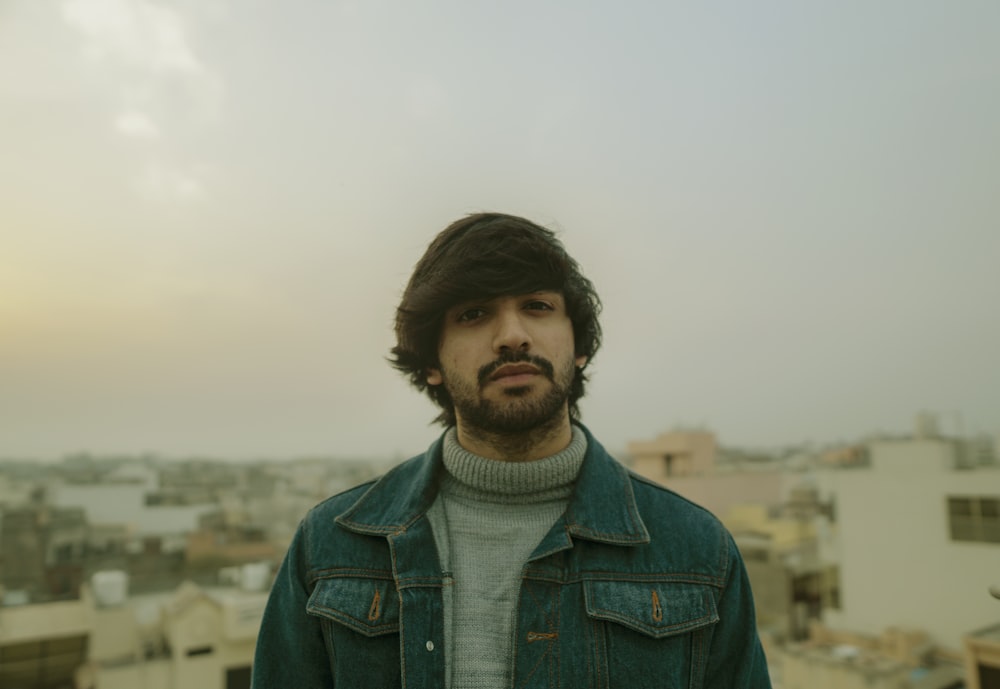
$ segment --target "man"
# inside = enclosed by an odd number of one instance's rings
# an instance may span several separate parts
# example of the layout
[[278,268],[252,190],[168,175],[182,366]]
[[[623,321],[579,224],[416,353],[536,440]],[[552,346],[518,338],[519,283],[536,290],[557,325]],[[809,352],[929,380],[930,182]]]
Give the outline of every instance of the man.
[[451,688],[770,687],[767,670],[755,627],[754,608],[744,567],[730,535],[707,511],[621,467],[577,420],[586,377],[583,371],[600,346],[600,299],[553,233],[522,218],[492,213],[461,218],[438,235],[415,268],[397,311],[392,363],[440,407],[445,433],[424,453],[400,465],[381,478],[327,499],[305,516],[276,578],[261,627],[253,673],[253,688]]

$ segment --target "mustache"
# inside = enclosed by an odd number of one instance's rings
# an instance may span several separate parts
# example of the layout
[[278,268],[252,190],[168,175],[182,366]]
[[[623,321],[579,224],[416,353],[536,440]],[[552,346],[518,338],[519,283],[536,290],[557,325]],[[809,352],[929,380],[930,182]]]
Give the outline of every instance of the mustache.
[[529,354],[525,352],[503,352],[499,358],[492,362],[481,367],[478,372],[478,381],[480,386],[484,385],[493,374],[501,367],[505,365],[517,363],[527,363],[532,365],[539,369],[548,379],[554,381],[554,367],[552,363],[541,357]]

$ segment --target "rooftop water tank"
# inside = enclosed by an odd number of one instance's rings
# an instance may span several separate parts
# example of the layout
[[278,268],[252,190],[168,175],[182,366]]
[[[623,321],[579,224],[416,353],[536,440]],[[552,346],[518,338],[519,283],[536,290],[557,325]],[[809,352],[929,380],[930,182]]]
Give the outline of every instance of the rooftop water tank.
[[266,562],[251,563],[244,564],[242,568],[241,584],[244,591],[253,592],[264,591],[268,585],[270,572],[270,564]]
[[128,589],[128,574],[124,571],[116,570],[97,571],[92,577],[91,583],[94,597],[99,607],[111,607],[121,605],[126,602]]

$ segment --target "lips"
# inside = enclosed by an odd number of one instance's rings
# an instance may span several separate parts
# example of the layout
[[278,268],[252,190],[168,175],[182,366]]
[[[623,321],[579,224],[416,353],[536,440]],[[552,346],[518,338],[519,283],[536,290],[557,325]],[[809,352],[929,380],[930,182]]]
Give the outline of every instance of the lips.
[[495,371],[491,377],[491,380],[497,380],[508,377],[531,374],[539,374],[540,372],[537,367],[527,364],[508,364],[501,367]]
[[542,356],[532,355],[524,352],[514,353],[503,352],[498,359],[481,367],[477,373],[477,379],[480,386],[485,386],[490,382],[494,382],[502,380],[508,383],[515,383],[510,378],[522,378],[526,384],[536,376],[543,376],[554,382],[554,366]]

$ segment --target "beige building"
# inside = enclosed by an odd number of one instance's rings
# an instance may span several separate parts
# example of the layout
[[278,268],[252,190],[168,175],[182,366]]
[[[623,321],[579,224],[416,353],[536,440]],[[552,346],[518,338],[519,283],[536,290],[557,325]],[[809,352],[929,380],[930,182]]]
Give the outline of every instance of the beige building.
[[963,686],[963,668],[954,655],[940,653],[923,633],[889,627],[876,637],[832,631],[814,622],[808,642],[788,645],[780,651],[782,689],[953,689]]
[[807,638],[811,623],[822,618],[823,610],[839,607],[839,571],[836,565],[820,558],[816,519],[781,515],[773,517],[765,506],[746,504],[733,508],[721,518],[731,532],[742,554],[754,594],[758,624],[762,631],[778,639],[794,640]]
[[0,608],[0,686],[34,689],[247,689],[254,647],[267,596],[266,586],[271,579],[252,568],[244,568],[248,576],[244,586],[207,590],[185,582],[174,593],[128,597],[124,572],[98,572],[77,601]]
[[77,670],[86,661],[91,631],[91,625],[88,613],[88,605],[85,601],[77,600],[0,608],[0,687],[35,689],[62,689],[75,686],[74,677]]
[[714,434],[703,431],[671,431],[660,435],[652,441],[633,441],[628,444],[628,452],[632,460],[631,465],[635,471],[651,479],[665,484],[670,478],[689,476],[702,476],[714,472],[717,447]]
[[632,470],[665,486],[714,513],[730,530],[743,556],[754,593],[758,623],[767,638],[776,640],[805,638],[811,620],[819,619],[824,606],[835,603],[837,598],[837,572],[832,563],[821,558],[817,537],[817,517],[821,507],[812,491],[809,503],[797,512],[789,508],[800,491],[796,487],[803,475],[783,471],[778,461],[742,461],[740,455],[722,457],[713,434],[703,431],[670,431],[652,440],[629,443],[630,466]]
[[[984,629],[978,630],[965,637],[965,660],[967,683],[968,689],[1000,689],[1000,623]],[[1000,619],[1000,604],[994,604],[997,609],[997,618]]]
[[776,464],[724,466],[719,463],[719,451],[714,434],[703,431],[672,431],[660,435],[652,441],[633,441],[628,444],[629,466],[635,472],[673,490],[688,499],[704,507],[720,518],[733,508],[746,503],[770,505],[781,505],[789,481]]

